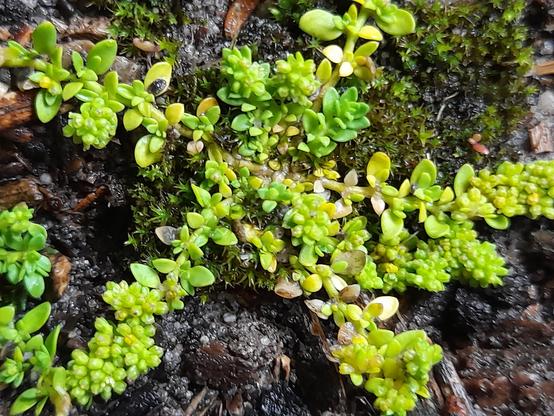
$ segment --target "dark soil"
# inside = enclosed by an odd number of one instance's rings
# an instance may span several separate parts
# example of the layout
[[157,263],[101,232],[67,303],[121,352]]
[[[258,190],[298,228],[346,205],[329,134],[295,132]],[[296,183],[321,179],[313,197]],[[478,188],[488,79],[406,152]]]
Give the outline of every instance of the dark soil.
[[[184,310],[158,319],[158,344],[166,350],[161,366],[138,380],[122,396],[105,403],[98,401],[89,409],[73,409],[73,414],[102,415],[328,415],[375,414],[362,391],[351,388],[325,356],[320,338],[312,334],[312,319],[301,301],[285,301],[271,294],[218,287],[207,294],[207,300],[189,299]],[[402,314],[396,325],[398,329],[423,328],[447,351],[445,360],[437,366],[432,383],[433,399],[421,402],[414,415],[554,415],[554,311],[553,307],[554,231],[551,222],[516,219],[510,231],[482,234],[496,243],[512,269],[503,287],[484,290],[452,285],[438,295],[414,290],[402,298]],[[70,283],[62,298],[55,300],[50,326],[62,323],[61,360],[66,361],[72,348],[84,346],[92,334],[94,318],[109,313],[100,297],[106,280],[128,277],[128,265],[138,254],[124,245],[131,226],[131,200],[126,192],[137,180],[130,142],[112,143],[104,150],[84,152],[61,135],[59,121],[44,125],[32,125],[33,139],[27,143],[15,143],[0,137],[0,186],[27,177],[37,182],[42,196],[35,199],[36,219],[48,229],[49,245],[69,257],[73,266]],[[176,77],[185,77],[198,67],[212,66],[218,59],[222,47],[230,45],[222,37],[222,23],[227,7],[227,0],[182,0],[182,8],[193,23],[167,30],[183,42],[179,50]],[[76,13],[96,13],[67,0],[0,0],[0,23],[12,31],[26,23],[33,24],[47,18],[69,19]],[[260,55],[271,61],[294,48],[294,35],[263,16],[252,16],[236,44],[257,43]],[[107,191],[83,210],[74,213],[73,207],[103,186]],[[524,150],[527,137],[525,125],[508,142]],[[0,392],[0,415],[5,415],[14,392]],[[539,44],[553,33],[536,31]],[[547,117],[537,105],[535,118]],[[323,327],[331,336],[333,327]],[[522,158],[530,155],[522,150]]]

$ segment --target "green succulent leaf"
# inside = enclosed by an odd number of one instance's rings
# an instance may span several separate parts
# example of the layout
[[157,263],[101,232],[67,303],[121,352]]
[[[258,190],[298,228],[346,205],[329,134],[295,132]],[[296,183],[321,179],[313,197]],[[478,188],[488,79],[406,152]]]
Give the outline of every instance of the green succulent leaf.
[[406,10],[395,8],[393,12],[385,16],[376,15],[375,20],[379,27],[385,32],[394,36],[402,36],[415,32],[415,20],[412,14]]
[[381,216],[381,225],[383,236],[387,239],[391,239],[399,235],[403,229],[403,219],[394,213],[393,213],[391,209],[386,209]]
[[454,191],[457,197],[459,197],[465,193],[471,183],[471,179],[476,175],[472,166],[468,164],[464,164],[458,171],[455,177],[454,182]]
[[336,39],[342,35],[342,30],[338,29],[336,25],[336,16],[325,10],[319,9],[315,9],[309,11],[302,16],[299,22],[299,28],[309,35],[324,41],[330,41]]
[[37,94],[34,103],[36,113],[39,120],[44,123],[47,123],[53,119],[57,114],[61,105],[62,101],[62,96],[60,95],[52,96],[47,90],[41,89]]
[[317,69],[316,74],[317,79],[322,83],[325,83],[329,81],[332,75],[332,70],[333,70],[331,62],[326,58],[322,60]]
[[174,125],[178,123],[181,119],[184,113],[184,105],[181,103],[173,103],[168,106],[165,111],[165,115],[170,125]]
[[199,204],[204,208],[208,207],[210,205],[211,201],[211,196],[209,192],[204,189],[199,187],[196,185],[192,184],[191,186],[195,196]]
[[57,39],[57,35],[56,30],[54,26],[50,21],[44,21],[38,25],[32,34],[32,43],[33,47],[38,53],[50,55],[53,54],[56,48]]
[[106,39],[95,44],[88,53],[87,58],[86,67],[94,71],[98,75],[104,74],[105,72],[109,70],[113,63],[117,54],[117,42],[112,39]]
[[161,152],[157,153],[150,152],[150,144],[151,136],[147,135],[139,139],[135,147],[134,156],[135,156],[135,160],[140,167],[146,167],[151,165],[161,160],[162,156]]
[[111,98],[112,98],[116,97],[118,89],[119,82],[118,73],[115,71],[111,71],[105,75],[104,78],[103,84],[110,97]]
[[177,262],[173,260],[164,258],[157,258],[152,261],[152,264],[156,270],[160,272],[160,273],[167,274],[175,270],[178,266]]
[[214,231],[210,237],[216,244],[224,246],[228,246],[237,244],[238,242],[237,238],[233,232],[229,229],[222,227],[217,227]]
[[82,88],[84,84],[81,82],[70,82],[65,85],[63,89],[62,96],[63,100],[66,101],[74,97]]
[[509,228],[510,224],[510,219],[503,215],[495,215],[493,216],[485,217],[485,222],[491,227],[498,230],[505,230]]
[[367,166],[366,170],[367,180],[372,187],[376,186],[376,182],[384,182],[389,178],[390,172],[391,162],[389,156],[382,152],[375,152],[372,156]]
[[194,287],[205,287],[211,285],[215,282],[215,277],[210,270],[203,266],[193,266],[189,271],[189,280],[190,284]]
[[434,238],[438,238],[446,236],[449,233],[450,229],[449,225],[438,220],[435,215],[429,215],[425,221],[424,226],[426,232],[429,237]]
[[12,404],[10,408],[10,415],[18,415],[23,413],[30,409],[38,403],[42,396],[41,392],[36,388],[30,388],[21,393]]
[[374,53],[378,48],[379,47],[379,43],[375,41],[370,41],[365,43],[355,50],[354,55],[356,57],[360,56],[364,57],[368,57]]
[[421,189],[426,189],[435,183],[437,175],[437,171],[436,167],[434,163],[428,159],[423,159],[416,167],[412,173],[410,180],[411,184]]
[[57,345],[59,336],[61,329],[61,325],[57,325],[54,329],[54,330],[50,332],[45,341],[44,344],[50,355],[51,362],[53,362],[55,358],[57,349]]
[[187,222],[190,227],[194,229],[197,229],[203,226],[205,222],[204,218],[201,214],[193,212],[190,212],[186,214],[186,216]]
[[28,294],[32,297],[36,299],[40,299],[40,298],[44,292],[45,288],[44,278],[40,275],[35,273],[27,273],[23,279],[23,283]]
[[130,270],[137,282],[146,287],[152,288],[154,289],[159,287],[161,283],[158,273],[150,267],[146,265],[138,263],[132,263],[130,266]]
[[15,309],[13,306],[9,305],[8,306],[0,307],[0,326],[7,326],[13,319],[15,315]]
[[31,334],[39,330],[47,321],[49,317],[51,310],[51,306],[49,302],[45,302],[35,307],[25,314],[16,324],[16,328],[24,333]]
[[144,85],[146,90],[150,91],[154,83],[159,84],[160,88],[156,84],[156,90],[151,92],[155,95],[160,95],[164,93],[168,88],[170,84],[172,73],[172,66],[167,62],[159,62],[154,64],[147,73],[144,79]]

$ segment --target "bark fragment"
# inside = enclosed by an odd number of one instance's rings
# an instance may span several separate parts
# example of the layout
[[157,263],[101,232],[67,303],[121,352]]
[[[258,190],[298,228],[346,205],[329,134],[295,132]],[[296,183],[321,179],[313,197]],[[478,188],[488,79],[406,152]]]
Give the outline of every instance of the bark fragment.
[[13,91],[6,94],[0,98],[0,131],[3,130],[15,128],[34,120],[33,104],[34,92],[27,91],[23,92]]
[[40,190],[36,181],[31,178],[23,178],[21,179],[9,182],[0,186],[0,209],[10,209],[17,204],[21,202],[25,202],[30,205],[36,205],[43,201],[44,197]]
[[534,127],[529,129],[529,138],[531,150],[535,153],[539,153],[554,152],[554,145],[552,135],[552,130],[543,120],[539,124]]

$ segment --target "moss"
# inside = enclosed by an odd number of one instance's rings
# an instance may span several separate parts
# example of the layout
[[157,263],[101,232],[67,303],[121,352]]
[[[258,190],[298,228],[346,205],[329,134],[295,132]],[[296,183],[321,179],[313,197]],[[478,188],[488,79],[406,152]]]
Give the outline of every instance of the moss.
[[[480,133],[486,145],[494,149],[486,162],[506,157],[506,152],[498,150],[503,140],[525,112],[521,105],[531,91],[521,76],[529,69],[531,50],[523,46],[528,36],[522,21],[521,0],[509,0],[500,5],[495,1],[478,1],[445,7],[438,1],[430,4],[422,0],[413,0],[406,3],[419,20],[417,33],[397,41],[390,40],[376,60],[384,66],[382,73],[371,85],[364,97],[370,108],[369,116],[372,126],[356,140],[340,147],[338,157],[342,163],[341,174],[353,167],[362,172],[371,154],[378,150],[386,151],[396,165],[395,174],[404,178],[423,157],[429,155],[436,161],[446,180],[464,162],[478,163],[485,159],[471,149],[466,140],[476,133]],[[143,258],[167,255],[169,249],[157,241],[152,230],[161,225],[182,226],[185,212],[195,209],[190,188],[191,180],[201,182],[202,160],[187,155],[185,140],[168,140],[164,162],[140,171],[143,179],[131,192],[135,200],[133,211],[136,228],[130,235],[129,242],[139,249]],[[275,281],[252,267],[251,247],[246,243],[205,254],[212,260],[210,267],[222,281],[232,284],[245,284],[255,287],[271,287]],[[181,75],[175,80],[172,100],[182,101],[188,111],[193,111],[201,99],[214,93],[220,87],[219,70],[209,68],[190,75]],[[229,151],[236,143],[224,115],[214,138]],[[257,212],[259,207],[248,206],[249,221],[262,226],[268,220],[267,215]]]
[[93,0],[100,8],[109,10],[111,19],[110,32],[118,41],[122,50],[129,54],[133,54],[135,50],[131,43],[134,38],[144,39],[158,44],[161,50],[167,55],[169,60],[173,60],[177,51],[178,45],[166,37],[166,31],[168,27],[181,23],[185,23],[186,19],[174,1],[161,0]]
[[307,11],[315,7],[316,1],[314,0],[277,0],[274,5],[270,10],[276,20],[280,23],[294,23],[298,22],[301,16]]
[[[417,18],[417,33],[388,43],[376,58],[377,62],[384,66],[383,76],[372,84],[365,97],[372,107],[370,118],[372,125],[367,134],[358,141],[345,146],[341,154],[346,165],[361,168],[364,160],[376,150],[385,150],[397,164],[397,172],[404,173],[410,170],[423,155],[428,154],[438,163],[441,171],[451,174],[462,163],[468,161],[481,165],[486,159],[487,163],[511,156],[508,149],[500,146],[527,111],[523,104],[534,90],[522,77],[531,67],[532,48],[526,46],[528,37],[527,28],[522,22],[525,0],[504,0],[474,1],[445,5],[441,1],[412,0],[405,3]],[[476,133],[482,134],[482,142],[492,150],[487,159],[473,150],[466,141]],[[351,157],[356,148],[356,158]]]

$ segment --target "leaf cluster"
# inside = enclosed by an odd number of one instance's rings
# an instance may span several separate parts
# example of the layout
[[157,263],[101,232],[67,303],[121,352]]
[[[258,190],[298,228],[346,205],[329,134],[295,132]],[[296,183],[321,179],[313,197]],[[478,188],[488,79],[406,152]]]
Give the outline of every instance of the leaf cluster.
[[45,248],[47,236],[47,232],[42,225],[31,222],[33,211],[24,203],[16,205],[12,210],[5,210],[0,212],[0,275],[8,282],[13,285],[22,284],[27,294],[34,298],[39,299],[44,292],[45,288],[44,278],[48,275],[51,269],[51,261],[45,256],[39,252]]

